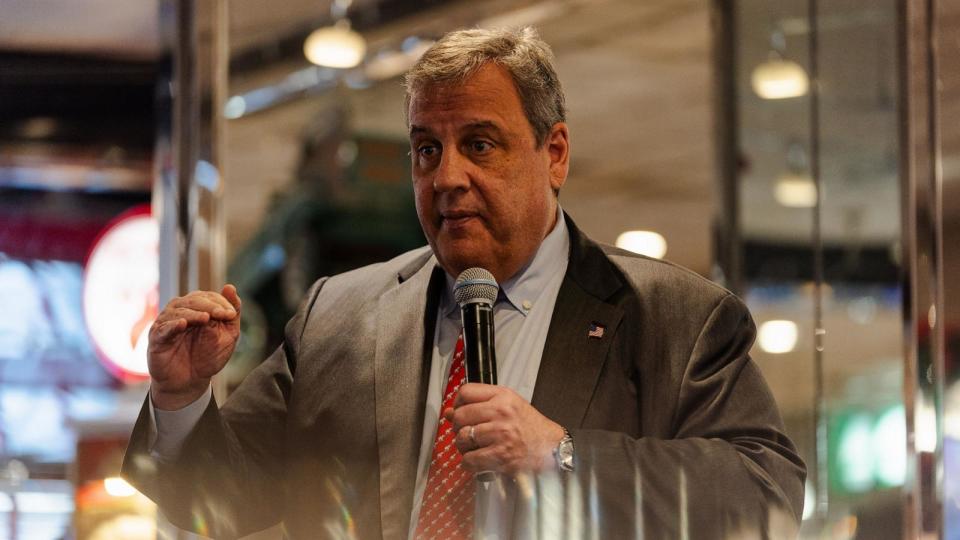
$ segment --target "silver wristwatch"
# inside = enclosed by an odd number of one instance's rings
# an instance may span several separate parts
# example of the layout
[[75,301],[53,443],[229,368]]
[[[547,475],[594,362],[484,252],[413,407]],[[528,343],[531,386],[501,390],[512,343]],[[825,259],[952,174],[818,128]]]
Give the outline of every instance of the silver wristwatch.
[[574,446],[572,437],[567,429],[563,427],[564,436],[553,451],[558,467],[561,472],[574,472]]

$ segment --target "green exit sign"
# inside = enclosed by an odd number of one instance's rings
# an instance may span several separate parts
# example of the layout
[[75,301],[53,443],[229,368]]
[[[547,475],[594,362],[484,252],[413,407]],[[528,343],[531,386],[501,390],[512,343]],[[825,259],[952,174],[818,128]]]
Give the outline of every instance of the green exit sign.
[[879,489],[903,485],[906,472],[906,428],[904,407],[901,403],[878,411],[858,409],[844,409],[832,415],[829,423],[828,446],[828,463],[831,489],[836,493],[857,494]]

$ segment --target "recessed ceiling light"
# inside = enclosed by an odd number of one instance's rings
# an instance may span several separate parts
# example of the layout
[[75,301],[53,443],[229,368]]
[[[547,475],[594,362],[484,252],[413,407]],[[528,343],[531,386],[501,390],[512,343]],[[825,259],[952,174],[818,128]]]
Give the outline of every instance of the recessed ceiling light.
[[794,350],[796,346],[798,338],[798,329],[795,322],[787,320],[771,320],[765,322],[760,325],[758,336],[758,341],[762,350],[768,353],[775,354],[781,354],[790,352]]
[[756,67],[752,74],[751,81],[754,92],[763,99],[784,99],[802,96],[807,94],[809,87],[809,80],[806,72],[800,65],[792,61],[776,58],[771,58]]
[[616,246],[629,251],[657,259],[661,259],[665,254],[667,250],[667,244],[665,238],[656,232],[639,230],[627,231],[619,235],[616,241]]
[[779,176],[776,183],[774,191],[774,196],[777,202],[783,206],[794,208],[811,208],[817,205],[817,188],[812,178],[808,175],[788,172]]

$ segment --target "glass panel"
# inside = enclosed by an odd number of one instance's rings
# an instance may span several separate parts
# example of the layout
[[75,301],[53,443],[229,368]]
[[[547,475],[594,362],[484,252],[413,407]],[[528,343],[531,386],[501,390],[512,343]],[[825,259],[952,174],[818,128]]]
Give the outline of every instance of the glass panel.
[[739,112],[735,126],[740,144],[735,188],[739,210],[737,217],[742,257],[739,276],[731,276],[729,282],[742,284],[740,292],[752,311],[760,334],[751,354],[763,372],[781,408],[788,431],[809,468],[804,516],[807,520],[815,515],[817,486],[817,397],[820,391],[815,362],[815,308],[817,300],[813,265],[816,193],[811,170],[810,120],[812,103],[808,89],[809,59],[809,27],[806,1],[768,2],[748,0],[735,3],[736,107]]
[[855,524],[857,538],[900,538],[902,534],[901,490],[906,476],[906,423],[903,402],[902,292],[899,282],[900,208],[896,6],[895,2],[868,2],[818,2],[816,62],[819,82],[818,149],[820,200],[819,208],[822,275],[823,374],[829,497],[826,527],[841,523]]
[[900,284],[900,218],[896,3],[782,1],[774,3],[746,0],[736,3],[737,135],[740,141],[739,175],[736,181],[742,272],[730,281],[743,283],[742,293],[754,314],[760,332],[753,354],[772,387],[789,429],[809,467],[802,537],[820,537],[826,530],[839,537],[898,538],[901,534],[901,490],[906,474],[906,426],[902,395],[902,292]]

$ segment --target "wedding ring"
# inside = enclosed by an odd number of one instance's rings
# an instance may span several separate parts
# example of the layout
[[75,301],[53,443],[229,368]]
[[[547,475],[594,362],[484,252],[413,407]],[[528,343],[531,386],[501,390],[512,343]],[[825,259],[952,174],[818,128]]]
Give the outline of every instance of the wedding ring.
[[468,433],[468,437],[475,448],[479,448],[479,444],[477,442],[475,438],[475,426],[471,425]]

